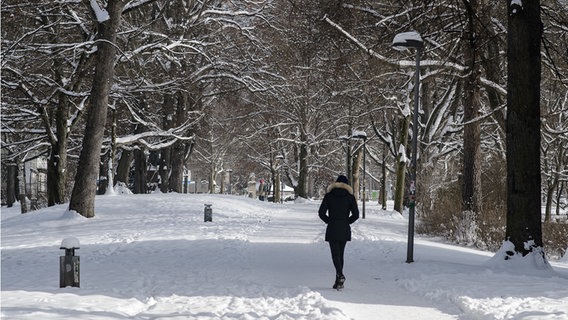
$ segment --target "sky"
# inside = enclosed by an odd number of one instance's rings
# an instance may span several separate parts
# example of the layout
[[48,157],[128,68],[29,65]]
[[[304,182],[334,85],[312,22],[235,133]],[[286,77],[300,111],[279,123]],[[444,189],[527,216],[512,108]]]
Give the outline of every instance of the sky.
[[[119,192],[115,195],[96,196],[96,217],[88,219],[67,210],[67,204],[20,215],[19,208],[1,208],[1,319],[87,319],[91,320],[110,319],[276,319],[280,320],[301,319],[549,319],[568,319],[568,258],[549,260],[550,265],[538,266],[538,259],[516,257],[508,262],[497,258],[499,254],[454,245],[441,239],[416,235],[413,263],[406,263],[407,217],[390,210],[383,211],[376,203],[366,203],[366,219],[360,219],[352,225],[354,240],[347,244],[345,260],[346,289],[338,291],[331,288],[335,277],[328,246],[324,239],[325,224],[316,216],[319,202],[305,199],[277,204],[231,195],[157,193],[145,195],[128,195]],[[80,286],[60,288],[59,259],[65,252],[59,248],[63,243],[78,246],[74,253],[80,258]],[[212,204],[213,222],[204,222],[204,204]]]

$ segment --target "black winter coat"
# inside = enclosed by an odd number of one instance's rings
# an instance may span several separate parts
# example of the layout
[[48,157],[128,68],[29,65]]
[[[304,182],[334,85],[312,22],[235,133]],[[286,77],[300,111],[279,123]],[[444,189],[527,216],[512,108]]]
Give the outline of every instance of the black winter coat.
[[356,200],[353,194],[353,189],[347,184],[340,182],[336,182],[329,186],[318,211],[319,216],[327,225],[325,237],[325,241],[351,241],[351,230],[350,225],[359,218],[359,212]]

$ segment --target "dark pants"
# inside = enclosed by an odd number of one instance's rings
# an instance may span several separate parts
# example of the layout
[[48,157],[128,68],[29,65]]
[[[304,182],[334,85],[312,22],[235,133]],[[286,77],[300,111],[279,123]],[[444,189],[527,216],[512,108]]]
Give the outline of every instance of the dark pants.
[[329,241],[330,248],[331,252],[332,260],[338,276],[342,276],[343,274],[344,258],[344,254],[345,248],[347,241]]

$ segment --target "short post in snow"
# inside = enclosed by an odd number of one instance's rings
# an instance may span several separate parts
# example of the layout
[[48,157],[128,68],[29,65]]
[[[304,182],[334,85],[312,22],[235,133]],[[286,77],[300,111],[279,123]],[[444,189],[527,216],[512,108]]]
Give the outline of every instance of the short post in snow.
[[61,244],[60,249],[65,250],[65,256],[60,256],[60,289],[68,286],[76,287],[80,287],[80,257],[75,255],[75,250],[79,248],[79,239],[71,237],[73,238],[64,238]]
[[204,204],[204,222],[212,222],[212,204]]

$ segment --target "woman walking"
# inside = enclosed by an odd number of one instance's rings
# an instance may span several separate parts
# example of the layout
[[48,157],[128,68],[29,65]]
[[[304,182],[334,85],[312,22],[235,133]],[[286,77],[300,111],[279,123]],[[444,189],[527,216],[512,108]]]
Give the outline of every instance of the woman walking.
[[342,288],[345,281],[345,277],[343,273],[344,259],[344,252],[347,241],[351,241],[351,230],[350,225],[359,218],[359,212],[356,200],[353,194],[353,190],[348,181],[347,177],[340,175],[335,182],[329,186],[318,211],[320,219],[327,224],[325,240],[329,242],[332,259],[336,272],[336,279],[333,288],[338,290]]

